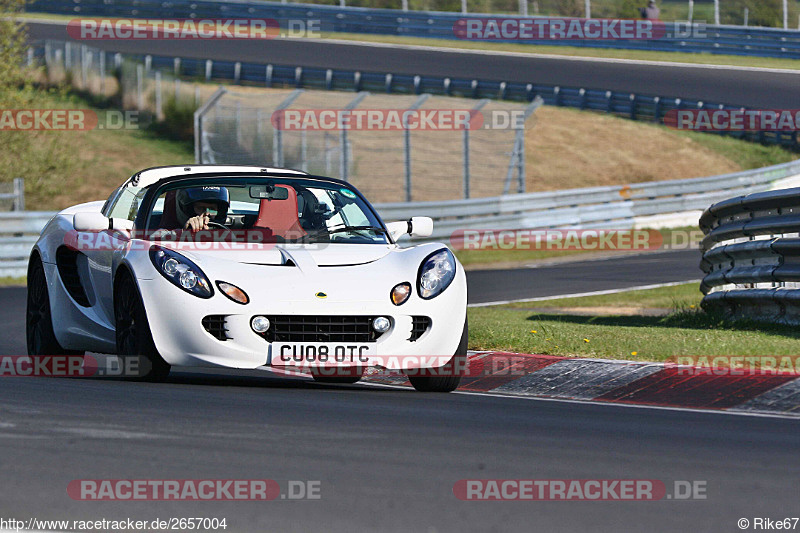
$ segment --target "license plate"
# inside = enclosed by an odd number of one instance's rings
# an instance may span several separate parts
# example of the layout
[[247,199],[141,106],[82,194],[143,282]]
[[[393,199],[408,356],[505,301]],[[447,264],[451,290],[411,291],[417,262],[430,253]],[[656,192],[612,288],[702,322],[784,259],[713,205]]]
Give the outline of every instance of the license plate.
[[344,343],[272,343],[271,365],[276,366],[317,364],[338,365],[336,364],[346,365],[365,364],[369,362],[371,357],[375,355],[375,348],[374,344],[356,343],[352,344]]

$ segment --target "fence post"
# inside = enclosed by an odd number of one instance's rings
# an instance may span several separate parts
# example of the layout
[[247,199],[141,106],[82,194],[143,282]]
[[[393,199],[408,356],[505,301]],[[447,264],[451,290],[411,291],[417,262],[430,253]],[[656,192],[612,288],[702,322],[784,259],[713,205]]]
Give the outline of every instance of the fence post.
[[[412,202],[412,171],[411,166],[412,162],[411,155],[411,142],[410,135],[411,133],[408,122],[409,117],[407,113],[403,113],[404,154],[405,178],[405,202]],[[416,100],[408,109],[415,110],[420,108],[430,96],[430,94],[421,94]]]
[[408,0],[402,0],[402,5],[401,9],[404,11],[409,11]]
[[590,20],[591,16],[591,0],[585,0],[585,18]]
[[106,76],[106,52],[101,50],[99,53],[99,59],[100,81],[100,90],[102,95],[105,96]]
[[14,178],[13,183],[13,192],[15,196],[13,206],[14,211],[25,211],[24,184],[24,178],[18,177],[20,178]]
[[[273,149],[272,160],[275,167],[284,167],[284,158],[282,138],[283,126],[282,122],[283,115],[281,112],[289,107],[304,91],[303,89],[294,89],[273,111],[273,117],[278,116],[277,126],[273,123]],[[239,131],[237,126],[237,138],[238,140]]]
[[462,133],[462,146],[463,168],[463,195],[466,200],[470,197],[470,158],[469,131],[472,116],[480,111],[489,101],[488,99],[481,99],[472,109],[470,115],[470,120],[465,126]]
[[[195,156],[196,163],[203,164],[201,147],[203,124],[203,118],[206,112],[228,91],[223,87],[219,87],[211,97],[201,106],[196,109],[193,116],[194,122]],[[199,97],[198,87],[196,86],[195,98]]]
[[463,14],[467,14],[468,13],[467,4],[467,0],[461,0],[461,11]]
[[143,80],[144,74],[142,65],[138,64],[136,67],[137,98],[137,109],[141,111],[144,107]]
[[173,74],[176,78],[180,76],[181,68],[181,58],[176,56],[173,60]]
[[80,61],[81,83],[81,89],[86,91],[87,87],[87,72],[86,49],[87,49],[86,45],[80,45],[80,55],[79,57]]
[[148,55],[145,56],[145,70],[148,74],[152,68],[152,56],[148,54]]
[[526,17],[528,16],[528,5],[527,0],[519,0],[519,12],[521,16]]
[[[340,159],[340,179],[347,181],[349,172],[348,149],[347,129],[343,127],[340,131],[340,148],[341,152]],[[344,107],[342,117],[348,116],[347,112],[356,108],[361,102],[365,98],[370,94],[367,92],[359,92],[357,96],[349,103]]]
[[72,45],[68,40],[64,45],[64,67],[65,71],[71,71],[72,67]]
[[177,104],[180,98],[180,80],[177,76],[174,79],[174,99],[177,106]]
[[115,53],[114,56],[114,63],[115,69],[119,69],[122,65],[122,54],[120,53]]
[[159,121],[163,119],[163,112],[162,89],[162,85],[161,72],[156,70],[155,75],[155,95],[156,117]]

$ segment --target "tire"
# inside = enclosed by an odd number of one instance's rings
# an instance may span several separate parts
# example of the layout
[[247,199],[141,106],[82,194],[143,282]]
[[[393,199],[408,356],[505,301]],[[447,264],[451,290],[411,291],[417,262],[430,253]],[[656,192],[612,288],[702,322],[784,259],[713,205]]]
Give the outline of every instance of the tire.
[[37,254],[31,259],[28,271],[27,284],[26,329],[26,338],[28,355],[84,355],[83,351],[64,349],[59,343],[54,333],[47,281],[42,262]]
[[161,381],[167,377],[170,371],[171,367],[160,355],[154,343],[142,299],[134,281],[128,273],[122,273],[122,277],[115,291],[114,304],[117,354],[121,361],[123,370],[139,370],[132,378],[147,381]]
[[450,375],[436,376],[417,376],[409,375],[408,378],[412,385],[417,391],[424,392],[453,392],[458,386],[461,379],[461,369],[466,369],[468,341],[468,324],[466,318],[460,343],[453,357],[445,366],[440,368],[447,370]]

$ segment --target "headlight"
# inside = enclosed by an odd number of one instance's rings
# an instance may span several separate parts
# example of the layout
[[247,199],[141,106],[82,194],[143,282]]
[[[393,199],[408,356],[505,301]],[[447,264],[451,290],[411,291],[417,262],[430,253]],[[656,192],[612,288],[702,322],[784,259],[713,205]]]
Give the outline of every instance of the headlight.
[[445,249],[434,253],[427,257],[423,262],[419,272],[418,285],[418,292],[423,299],[429,299],[433,298],[442,292],[448,287],[455,277],[456,263],[453,255],[449,250]]
[[196,296],[203,298],[210,298],[213,294],[213,290],[207,278],[200,268],[191,261],[174,251],[158,246],[151,246],[150,251],[150,258],[155,267],[165,278],[178,287]]

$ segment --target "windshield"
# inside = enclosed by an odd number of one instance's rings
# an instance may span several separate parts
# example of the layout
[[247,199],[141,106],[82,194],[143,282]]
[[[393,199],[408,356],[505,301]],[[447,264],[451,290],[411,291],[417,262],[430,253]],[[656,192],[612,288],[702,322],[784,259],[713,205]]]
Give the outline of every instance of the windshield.
[[269,242],[388,244],[389,240],[381,223],[367,203],[353,190],[343,185],[306,179],[276,178],[218,178],[206,180],[196,180],[178,185],[168,185],[161,191],[147,219],[147,228],[152,239],[197,236],[203,240],[220,241],[238,240],[251,234]]

